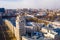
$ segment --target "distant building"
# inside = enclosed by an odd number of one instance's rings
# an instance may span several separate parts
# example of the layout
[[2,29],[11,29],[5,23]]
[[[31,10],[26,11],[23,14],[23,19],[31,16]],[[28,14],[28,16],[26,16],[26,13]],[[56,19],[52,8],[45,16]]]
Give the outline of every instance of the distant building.
[[4,8],[0,8],[0,16],[4,15],[2,14],[5,13],[5,9]]
[[5,9],[4,8],[0,8],[0,13],[5,13]]
[[54,40],[60,40],[60,35],[55,35],[55,36]]
[[40,12],[35,15],[37,17],[43,17],[47,16],[47,13],[45,12]]
[[24,36],[22,36],[22,40],[44,40],[43,34],[40,32],[34,32],[33,34],[32,32],[32,36],[30,33],[28,33]]

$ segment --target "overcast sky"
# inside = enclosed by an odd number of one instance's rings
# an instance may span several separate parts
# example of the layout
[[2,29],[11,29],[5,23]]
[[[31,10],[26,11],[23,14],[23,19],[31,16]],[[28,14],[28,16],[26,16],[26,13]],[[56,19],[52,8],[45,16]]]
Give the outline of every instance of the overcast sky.
[[21,8],[43,8],[44,10],[44,8],[48,9],[52,9],[50,8],[55,9],[59,9],[60,7],[60,0],[0,0],[0,7],[3,7],[8,9],[12,8],[10,9],[14,8],[12,9]]

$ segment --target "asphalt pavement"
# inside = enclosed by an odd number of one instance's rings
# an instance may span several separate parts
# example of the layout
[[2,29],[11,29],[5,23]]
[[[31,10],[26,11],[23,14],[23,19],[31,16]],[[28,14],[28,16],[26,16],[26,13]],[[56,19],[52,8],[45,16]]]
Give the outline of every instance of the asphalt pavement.
[[13,34],[8,28],[9,27],[3,26],[0,25],[0,40],[16,40],[15,36]]

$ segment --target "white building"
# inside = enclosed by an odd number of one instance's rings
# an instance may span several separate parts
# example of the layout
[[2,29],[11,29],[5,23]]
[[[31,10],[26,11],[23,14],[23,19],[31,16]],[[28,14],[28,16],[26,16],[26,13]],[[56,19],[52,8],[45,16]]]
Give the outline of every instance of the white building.
[[22,36],[22,40],[45,40],[43,39],[45,38],[41,37],[38,39],[37,39],[35,35],[33,38],[29,38],[25,36]]

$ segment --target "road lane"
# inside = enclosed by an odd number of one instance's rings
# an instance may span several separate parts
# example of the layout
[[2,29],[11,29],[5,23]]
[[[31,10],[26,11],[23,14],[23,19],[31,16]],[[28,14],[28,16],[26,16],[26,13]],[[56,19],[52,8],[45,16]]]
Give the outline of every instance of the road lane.
[[0,40],[16,40],[15,36],[14,35],[11,31],[11,29],[10,31],[8,27],[4,25],[5,26],[0,26]]

